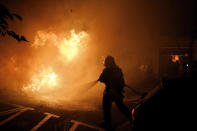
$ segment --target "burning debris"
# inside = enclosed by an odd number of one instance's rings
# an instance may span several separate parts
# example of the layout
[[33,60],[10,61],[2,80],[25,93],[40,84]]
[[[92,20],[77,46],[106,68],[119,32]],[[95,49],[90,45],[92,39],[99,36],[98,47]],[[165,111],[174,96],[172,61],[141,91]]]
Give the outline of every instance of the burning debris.
[[[24,47],[26,50],[17,54],[10,54],[9,59],[4,58],[5,64],[1,69],[0,72],[3,72],[0,76],[4,82],[7,89],[11,89],[10,91],[17,95],[18,98],[27,102],[34,103],[40,105],[53,106],[57,105],[62,108],[71,109],[69,110],[75,109],[82,108],[90,110],[97,108],[97,102],[95,102],[102,93],[102,88],[98,89],[98,88],[90,89],[88,82],[95,79],[97,71],[95,68],[95,62],[86,62],[92,59],[89,55],[92,51],[88,45],[89,41],[89,34],[84,31],[76,31],[73,29],[67,31],[58,33],[50,31],[37,31],[31,46]],[[93,72],[88,74],[87,71]],[[3,78],[3,74],[7,77]],[[20,46],[19,48],[24,48]],[[85,69],[84,67],[89,67]]]
[[[57,60],[56,65],[60,64],[63,60],[64,65],[71,63],[71,59],[72,61],[79,53],[81,49],[82,51],[82,47],[84,47],[84,43],[86,42],[87,36],[88,36],[86,32],[82,32],[76,33],[75,30],[71,30],[69,36],[63,36],[61,37],[52,32],[38,31],[35,37],[35,40],[32,46],[34,48],[38,48],[48,45],[46,44],[51,44],[55,47],[57,47],[58,52],[57,57],[60,60]],[[54,70],[53,68],[57,68],[52,65],[48,64],[47,67],[39,67],[37,68],[42,68],[37,73],[33,74],[30,81],[31,82],[24,86],[23,85],[23,90],[30,90],[34,93],[36,93],[48,89],[46,90],[52,89],[52,88],[57,86],[58,85],[57,80],[59,76],[58,75]],[[51,51],[47,52],[48,53]]]
[[49,89],[53,87],[57,86],[57,76],[56,74],[51,67],[47,67],[49,68],[44,69],[40,72],[37,74],[33,75],[30,81],[30,84],[27,85],[23,87],[24,92],[25,91],[30,90],[34,93],[41,91],[39,90]]

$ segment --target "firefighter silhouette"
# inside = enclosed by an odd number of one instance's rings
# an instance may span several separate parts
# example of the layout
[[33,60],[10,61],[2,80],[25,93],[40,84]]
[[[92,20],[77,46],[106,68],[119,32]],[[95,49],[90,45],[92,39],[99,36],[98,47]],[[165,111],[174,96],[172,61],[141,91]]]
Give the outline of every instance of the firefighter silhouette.
[[123,95],[123,89],[125,85],[124,77],[121,69],[117,66],[113,57],[112,56],[108,56],[105,58],[104,65],[105,67],[98,80],[99,81],[105,84],[106,86],[103,97],[102,105],[103,107],[103,116],[104,122],[100,124],[100,126],[107,129],[111,129],[111,110],[112,102],[116,102],[115,103],[120,111],[129,119],[132,124],[132,114],[130,110],[126,107],[123,101],[124,96]]

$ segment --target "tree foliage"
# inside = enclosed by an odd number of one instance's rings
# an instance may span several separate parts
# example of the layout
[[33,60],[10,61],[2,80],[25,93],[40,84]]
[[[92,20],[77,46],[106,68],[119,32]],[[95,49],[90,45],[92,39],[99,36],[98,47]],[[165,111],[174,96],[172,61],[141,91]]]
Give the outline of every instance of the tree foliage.
[[27,43],[27,39],[23,36],[21,36],[14,31],[9,29],[9,24],[8,22],[9,20],[14,21],[14,19],[16,19],[20,21],[22,21],[22,17],[19,15],[15,13],[10,12],[9,9],[7,9],[4,5],[0,4],[0,36],[5,37],[7,35],[15,39],[20,42],[21,41],[26,41]]

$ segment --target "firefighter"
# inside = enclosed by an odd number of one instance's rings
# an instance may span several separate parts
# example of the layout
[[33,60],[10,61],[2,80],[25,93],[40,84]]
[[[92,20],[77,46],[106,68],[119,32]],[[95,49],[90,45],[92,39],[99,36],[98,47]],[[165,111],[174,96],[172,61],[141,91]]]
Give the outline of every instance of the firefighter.
[[130,121],[132,125],[132,114],[130,110],[126,107],[123,101],[124,96],[123,95],[123,89],[125,85],[125,83],[122,71],[116,64],[114,58],[111,56],[107,56],[105,59],[104,64],[105,68],[101,74],[98,80],[100,82],[104,83],[106,87],[104,92],[102,104],[103,108],[103,116],[104,122],[100,124],[100,126],[109,130],[113,129],[112,128],[111,123],[111,110],[112,102],[116,102],[115,103],[120,111],[130,120]]

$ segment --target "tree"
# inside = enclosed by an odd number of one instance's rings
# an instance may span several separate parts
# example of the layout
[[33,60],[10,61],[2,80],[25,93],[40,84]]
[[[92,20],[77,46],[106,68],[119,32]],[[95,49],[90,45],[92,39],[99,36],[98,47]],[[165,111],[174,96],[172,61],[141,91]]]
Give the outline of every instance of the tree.
[[7,35],[15,39],[20,42],[20,41],[24,41],[28,42],[24,36],[23,35],[21,36],[14,31],[9,29],[9,25],[8,20],[10,20],[14,21],[14,19],[16,19],[22,21],[22,17],[19,15],[15,13],[10,12],[9,9],[7,9],[4,5],[0,4],[0,36],[5,37]]

